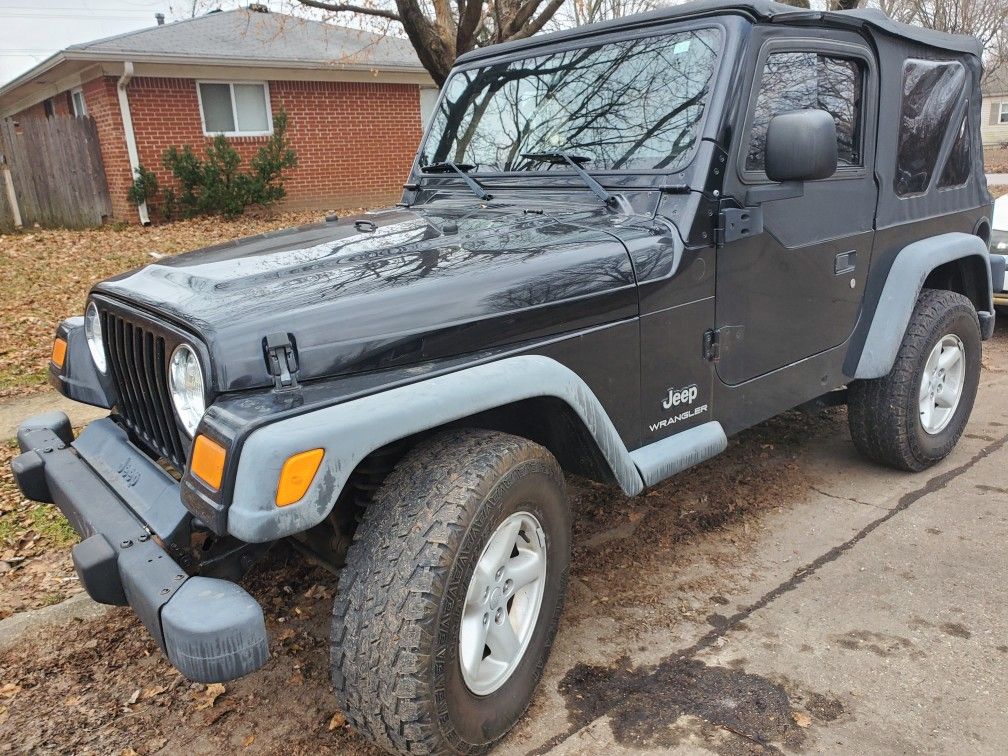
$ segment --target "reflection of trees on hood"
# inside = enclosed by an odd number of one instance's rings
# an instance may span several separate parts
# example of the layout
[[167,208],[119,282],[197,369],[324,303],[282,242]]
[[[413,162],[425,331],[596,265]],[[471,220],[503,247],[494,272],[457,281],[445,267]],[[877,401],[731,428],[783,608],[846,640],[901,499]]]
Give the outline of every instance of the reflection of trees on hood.
[[[506,220],[474,217],[470,222],[460,218],[458,235],[448,236],[420,234],[413,228],[409,234],[401,234],[399,243],[394,242],[395,234],[362,240],[358,237],[326,244],[324,257],[313,257],[310,265],[300,266],[298,278],[302,284],[313,283],[302,288],[326,299],[343,292],[359,295],[373,294],[436,275],[443,277],[460,276],[491,263],[497,266],[516,266],[548,252],[555,252],[565,245],[583,244],[583,230],[562,223],[544,222],[541,218],[529,217],[510,224]],[[263,288],[243,289],[243,296],[266,298],[275,281],[275,275],[263,277]],[[303,256],[306,250],[290,253],[296,258]]]
[[510,171],[542,167],[521,154],[562,150],[589,157],[595,169],[675,169],[678,159],[693,147],[713,73],[720,37],[719,32],[709,29],[610,43],[458,72],[449,81],[420,162],[439,162],[447,159]]
[[496,311],[518,309],[567,300],[579,296],[632,285],[634,280],[629,261],[624,257],[615,257],[606,259],[599,259],[550,272],[525,286],[494,294],[485,300],[491,309]]

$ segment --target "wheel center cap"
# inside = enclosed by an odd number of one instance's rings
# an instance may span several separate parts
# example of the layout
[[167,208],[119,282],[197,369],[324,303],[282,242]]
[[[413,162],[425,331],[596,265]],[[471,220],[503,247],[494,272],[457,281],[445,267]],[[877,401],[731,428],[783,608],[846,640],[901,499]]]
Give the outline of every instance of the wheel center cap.
[[502,589],[500,587],[496,587],[491,594],[490,597],[489,603],[491,607],[496,607],[500,604],[503,593]]

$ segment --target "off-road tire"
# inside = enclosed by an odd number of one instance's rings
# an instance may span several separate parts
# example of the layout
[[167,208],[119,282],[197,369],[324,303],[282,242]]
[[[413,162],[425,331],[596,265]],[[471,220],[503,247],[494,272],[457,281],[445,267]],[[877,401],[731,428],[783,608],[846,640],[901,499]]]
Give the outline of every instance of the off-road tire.
[[[484,430],[456,429],[431,437],[409,452],[394,468],[375,495],[357,529],[339,581],[332,622],[331,674],[337,700],[349,723],[374,743],[393,753],[484,753],[514,725],[524,712],[539,681],[554,638],[562,609],[569,563],[571,518],[561,468],[544,447],[517,436]],[[458,636],[462,608],[471,576],[487,539],[502,521],[519,508],[534,513],[545,533],[547,561],[546,586],[536,627],[520,663],[501,688],[486,696],[474,696],[464,683],[458,658]]]
[[[851,435],[857,449],[867,458],[883,465],[909,471],[920,471],[945,458],[958,442],[968,420],[974,403],[980,376],[981,342],[978,317],[971,301],[961,294],[945,290],[923,289],[918,298],[894,364],[889,374],[881,378],[853,382],[848,389],[848,418]],[[934,346],[947,334],[956,334],[961,340],[965,350],[966,369],[963,390],[959,403],[948,425],[938,434],[928,434],[921,424],[917,399],[925,363]]]

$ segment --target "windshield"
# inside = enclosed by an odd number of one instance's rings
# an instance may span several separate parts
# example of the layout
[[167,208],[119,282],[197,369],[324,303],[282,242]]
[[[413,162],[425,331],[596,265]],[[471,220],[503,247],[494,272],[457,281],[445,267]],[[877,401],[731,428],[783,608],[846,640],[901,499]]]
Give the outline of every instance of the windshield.
[[702,29],[646,38],[614,42],[457,72],[447,82],[420,157],[420,166],[447,161],[474,166],[479,170],[515,171],[542,169],[542,162],[521,155],[560,151],[586,157],[591,170],[676,170],[683,167],[696,141],[720,46],[720,32],[715,29]]

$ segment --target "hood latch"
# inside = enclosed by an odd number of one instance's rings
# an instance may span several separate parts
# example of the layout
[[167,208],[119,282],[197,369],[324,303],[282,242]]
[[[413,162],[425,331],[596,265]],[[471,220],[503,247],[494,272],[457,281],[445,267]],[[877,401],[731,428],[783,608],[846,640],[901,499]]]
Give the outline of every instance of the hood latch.
[[277,390],[297,388],[298,384],[296,376],[299,366],[295,342],[292,333],[277,333],[266,335],[263,342],[268,372],[274,379],[274,383]]

